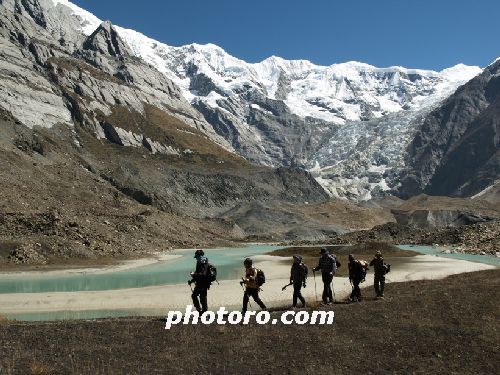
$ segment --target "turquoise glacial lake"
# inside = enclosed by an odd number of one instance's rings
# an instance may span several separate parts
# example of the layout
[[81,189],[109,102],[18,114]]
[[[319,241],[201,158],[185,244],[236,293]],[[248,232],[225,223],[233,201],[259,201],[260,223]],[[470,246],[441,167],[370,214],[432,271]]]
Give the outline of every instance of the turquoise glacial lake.
[[[178,250],[171,253],[182,257],[166,261],[160,261],[153,264],[120,271],[97,273],[91,273],[53,274],[47,273],[46,275],[38,273],[31,277],[28,272],[24,278],[4,276],[0,275],[0,294],[11,293],[34,293],[107,290],[131,288],[138,288],[150,286],[172,284],[185,284],[189,278],[189,273],[195,269],[194,250]],[[242,276],[244,258],[266,253],[283,247],[268,245],[250,245],[237,248],[225,248],[204,250],[210,262],[216,266],[219,280],[236,279]]]

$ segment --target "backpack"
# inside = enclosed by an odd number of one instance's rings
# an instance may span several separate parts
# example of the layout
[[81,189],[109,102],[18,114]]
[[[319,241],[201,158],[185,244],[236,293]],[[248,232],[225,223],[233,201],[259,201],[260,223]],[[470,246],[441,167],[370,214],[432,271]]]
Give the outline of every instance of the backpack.
[[263,285],[265,282],[265,275],[263,271],[257,268],[256,283],[259,287]]
[[216,267],[209,263],[208,262],[207,277],[208,281],[211,283],[215,281],[217,281],[217,271]]
[[391,265],[389,264],[384,263],[383,265],[384,267],[384,275],[390,272],[391,270]]
[[367,262],[363,260],[357,260],[360,266],[359,269],[359,275],[362,283],[363,282],[366,281],[365,280],[368,269],[369,269],[368,262]]
[[339,266],[340,268],[340,262],[338,261],[336,256],[332,254],[331,254],[328,256],[332,259],[333,265],[333,273],[335,274],[338,268]]

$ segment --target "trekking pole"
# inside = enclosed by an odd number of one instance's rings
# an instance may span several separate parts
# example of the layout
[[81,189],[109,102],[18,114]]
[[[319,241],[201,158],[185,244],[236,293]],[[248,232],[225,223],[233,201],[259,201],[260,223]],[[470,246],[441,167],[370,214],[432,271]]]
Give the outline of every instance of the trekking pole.
[[315,288],[315,298],[316,302],[318,302],[317,293],[316,282],[315,275],[315,271],[313,271],[313,275]]
[[336,301],[336,297],[335,292],[333,286],[333,279],[331,283],[331,288],[333,293],[334,301],[333,300],[334,304]]

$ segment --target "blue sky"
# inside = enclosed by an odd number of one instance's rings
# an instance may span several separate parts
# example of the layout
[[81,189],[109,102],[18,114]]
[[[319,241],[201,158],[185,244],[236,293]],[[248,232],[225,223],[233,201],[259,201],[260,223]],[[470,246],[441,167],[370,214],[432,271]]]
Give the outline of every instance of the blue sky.
[[413,68],[441,70],[459,63],[484,67],[500,56],[500,45],[498,25],[500,21],[500,0],[423,0],[419,1],[393,0],[254,0],[250,1],[236,0],[131,1],[126,0],[70,0],[102,19],[110,19],[114,24],[137,30],[148,36],[170,45],[177,46],[195,42],[200,44],[215,43],[234,56],[249,62],[257,62],[274,55],[289,59],[306,59],[321,65],[327,65],[354,60],[382,67],[397,65]]

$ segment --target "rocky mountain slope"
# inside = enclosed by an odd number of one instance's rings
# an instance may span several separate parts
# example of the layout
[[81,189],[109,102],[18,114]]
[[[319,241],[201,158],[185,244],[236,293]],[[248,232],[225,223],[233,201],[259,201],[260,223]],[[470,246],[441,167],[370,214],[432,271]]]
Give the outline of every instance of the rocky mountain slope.
[[[398,189],[399,177],[407,168],[406,149],[428,113],[462,84],[481,72],[480,68],[460,65],[438,72],[397,67],[378,68],[362,63],[352,62],[325,67],[315,65],[306,60],[289,61],[273,56],[259,63],[250,64],[231,56],[218,46],[193,44],[179,47],[172,47],[147,37],[135,31],[116,27],[117,32],[129,46],[128,53],[145,61],[178,86],[180,95],[193,106],[209,125],[202,127],[208,136],[251,161],[262,165],[277,166],[296,166],[311,169],[319,181],[332,195],[357,200],[366,200]],[[66,0],[42,0],[40,4],[48,14],[64,15],[61,28],[69,28],[89,37],[102,21]]]
[[127,256],[178,246],[212,245],[243,239],[247,234],[232,222],[219,217],[239,203],[258,201],[271,205],[315,203],[328,199],[328,195],[309,173],[297,168],[272,168],[253,165],[231,151],[231,147],[182,96],[178,86],[150,65],[132,55],[129,47],[109,22],[103,22],[87,35],[81,33],[70,8],[56,7],[48,0],[5,0],[0,3],[0,165],[2,200],[0,211],[0,263],[50,262],[54,259],[75,258],[89,259],[120,255]]
[[0,28],[2,48],[1,63],[2,80],[0,93],[3,107],[28,127],[40,126],[49,128],[60,123],[70,125],[76,120],[99,138],[109,138],[112,133],[117,133],[118,141],[128,146],[149,147],[156,152],[179,153],[182,149],[173,149],[157,136],[154,140],[135,128],[128,129],[118,128],[106,121],[116,107],[125,107],[130,111],[144,113],[146,105],[154,106],[202,132],[209,138],[227,148],[227,142],[215,134],[212,129],[182,96],[177,86],[156,70],[133,56],[127,45],[117,34],[109,22],[101,23],[89,36],[77,31],[80,26],[69,8],[61,6],[55,8],[50,0],[30,1],[4,0],[1,5]]
[[112,185],[96,168],[104,168],[105,161],[110,164],[115,161],[106,150],[116,150],[120,147],[110,144],[102,146],[103,158],[93,166],[85,160],[91,156],[83,139],[93,140],[85,131],[77,130],[83,146],[77,149],[70,139],[75,136],[71,129],[60,126],[58,132],[43,128],[31,130],[4,110],[0,110],[0,190],[2,194],[0,205],[0,266],[18,264],[67,263],[71,265],[88,262],[97,262],[114,257],[136,256],[170,248],[227,243],[239,237],[233,224],[219,220],[197,219],[183,214],[159,209],[152,205],[139,204],[142,197],[139,191],[125,191],[126,195]]
[[[218,136],[202,117],[182,96],[178,87],[153,67],[132,55],[130,49],[108,20],[102,23],[89,35],[75,33],[75,28],[80,27],[70,8],[59,6],[55,8],[52,1],[27,1],[7,0],[2,2],[1,27],[3,54],[0,61],[3,101],[1,106],[17,120],[29,128],[45,127],[57,134],[62,133],[61,127],[67,129],[72,145],[82,155],[89,151],[88,164],[92,164],[91,158],[116,157],[109,166],[111,170],[101,173],[113,184],[122,190],[141,190],[141,200],[167,207],[155,189],[165,188],[159,181],[162,169],[152,168],[149,161],[139,162],[151,155],[170,157],[185,165],[176,177],[174,186],[188,186],[195,193],[189,203],[205,215],[213,215],[212,199],[202,208],[198,197],[193,197],[202,184],[206,189],[200,192],[210,197],[218,195],[224,202],[246,195],[247,199],[278,197],[292,201],[313,201],[324,199],[328,196],[307,173],[293,169],[273,169],[253,167],[243,159],[230,152],[231,148],[224,139]],[[231,177],[226,181],[209,183],[205,180],[215,171]],[[241,168],[249,183],[232,176],[231,169]],[[197,163],[206,167],[197,179],[190,167],[197,168]],[[110,143],[119,146],[115,154],[107,154]],[[134,182],[154,191],[149,194],[135,186]],[[175,202],[187,198],[177,194],[175,198],[165,200]],[[248,193],[238,194],[239,189],[248,189]],[[271,189],[279,189],[276,194],[270,193]],[[57,23],[60,16],[67,21]],[[133,159],[139,153],[140,160]]]
[[381,225],[376,225],[369,230],[354,231],[340,235],[331,241],[338,243],[363,243],[369,241],[377,241],[401,244],[433,245],[437,244],[451,247],[451,252],[463,252],[475,254],[487,254],[500,256],[500,200],[496,191],[493,188],[474,198],[456,198],[437,196],[430,196],[423,194],[411,198],[405,201],[392,198],[378,201],[373,200],[365,203],[366,206],[385,208],[392,214],[392,219]]
[[422,191],[434,195],[471,196],[496,183],[500,173],[500,59],[485,69],[482,73],[460,88],[426,118],[422,126],[408,148],[407,161],[407,171],[403,178],[399,191],[402,196],[408,197]]

